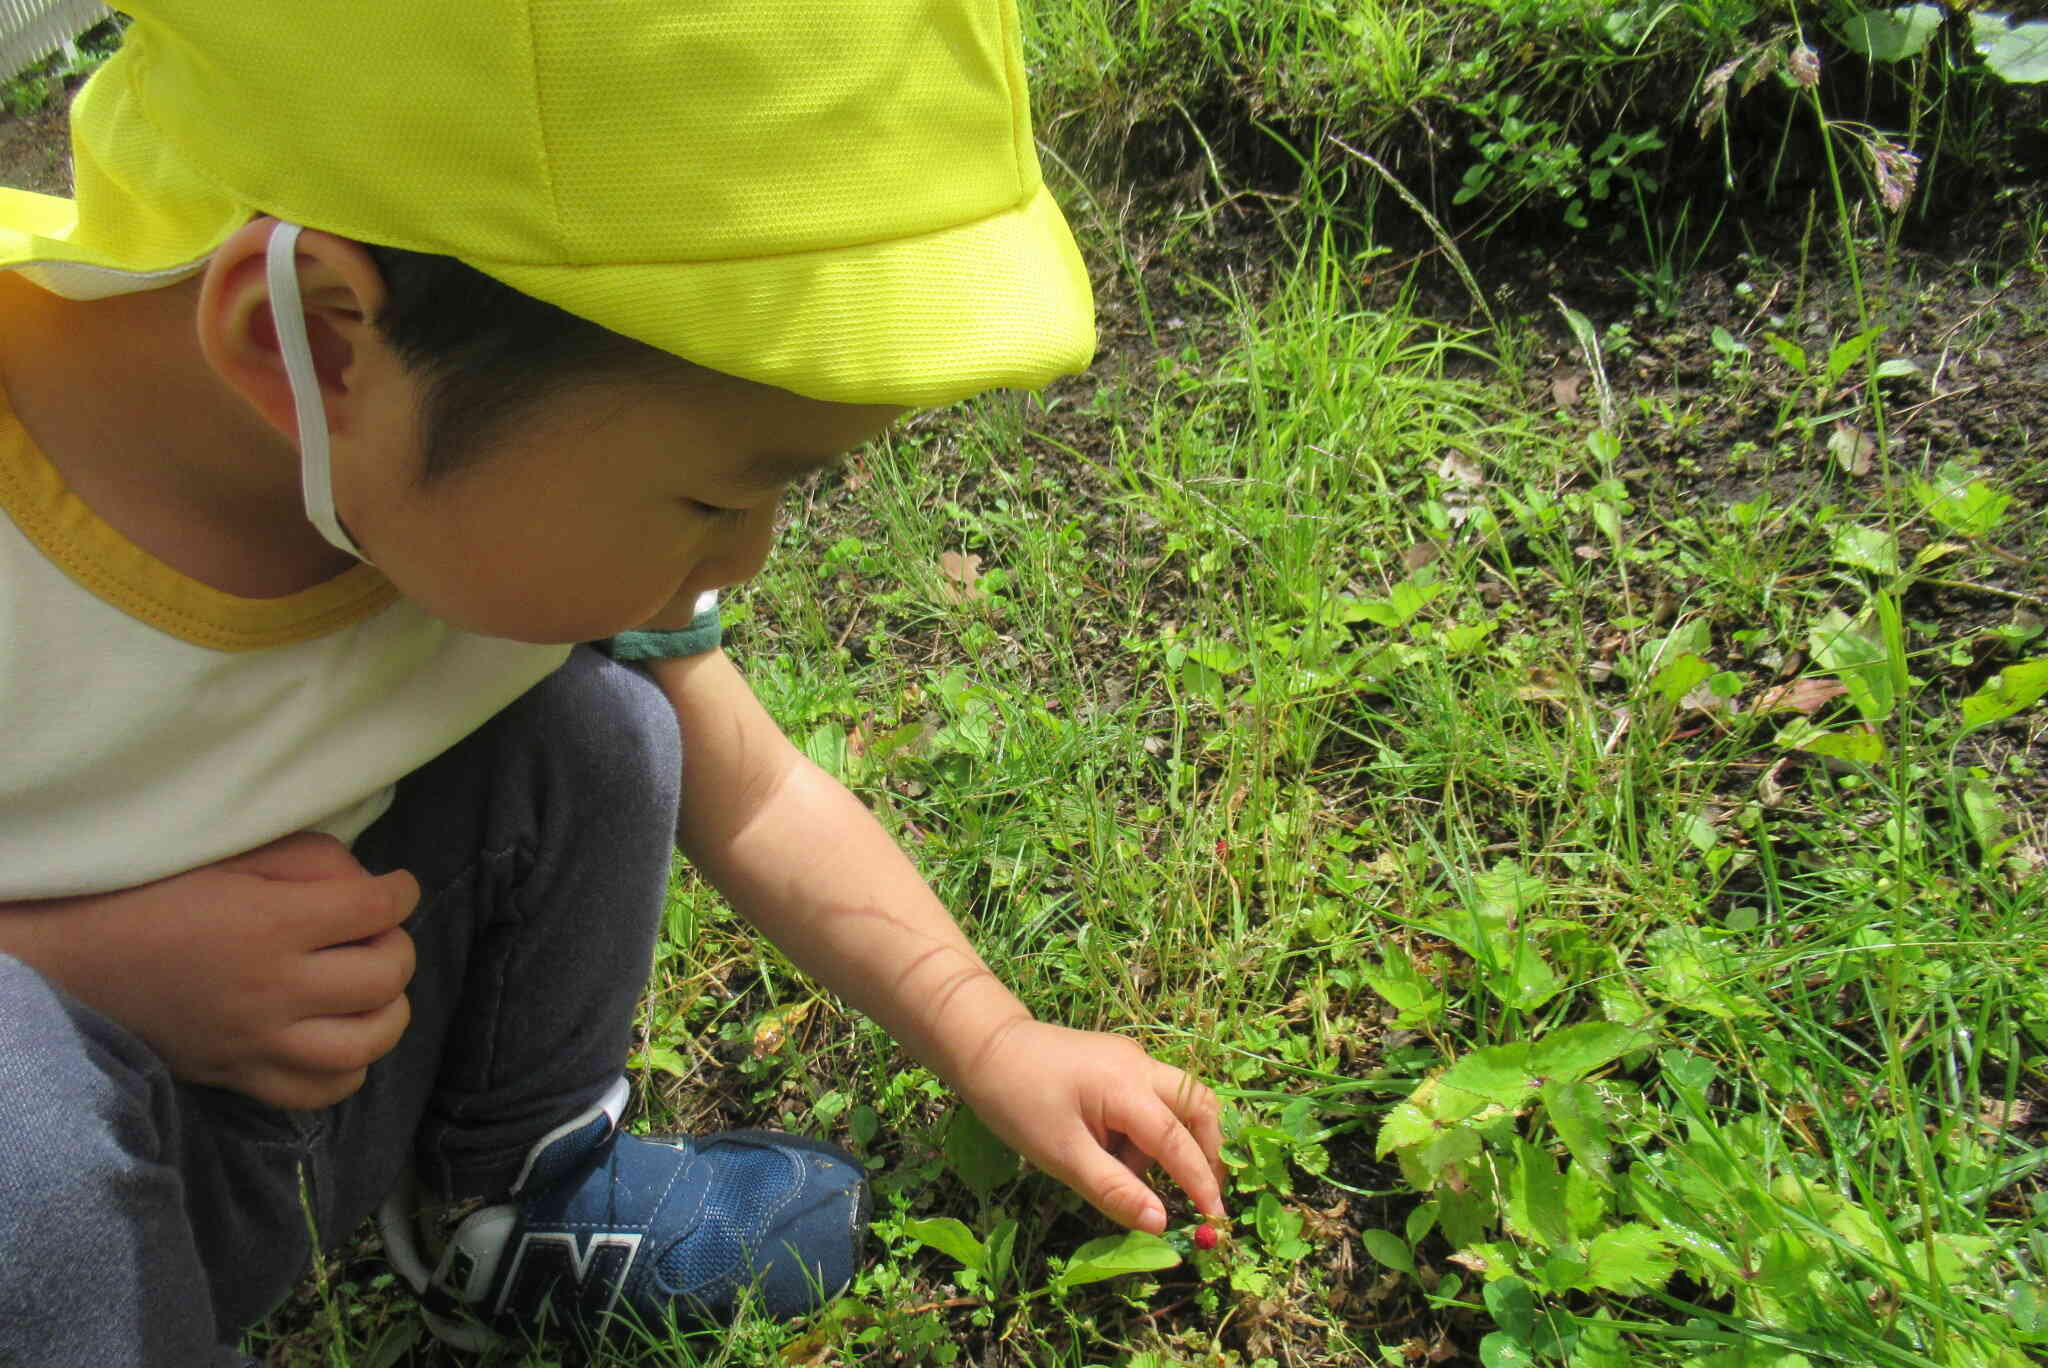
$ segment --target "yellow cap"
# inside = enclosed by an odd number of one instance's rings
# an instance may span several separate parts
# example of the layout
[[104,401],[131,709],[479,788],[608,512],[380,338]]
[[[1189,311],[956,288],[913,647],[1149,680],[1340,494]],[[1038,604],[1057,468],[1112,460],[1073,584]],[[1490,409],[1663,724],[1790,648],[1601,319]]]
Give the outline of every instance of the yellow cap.
[[370,243],[453,256],[518,289],[620,333],[718,370],[824,400],[930,406],[995,386],[1036,387],[1087,365],[1095,338],[1087,273],[1036,161],[1013,0],[130,0],[134,20],[119,52],[91,81],[72,108],[76,203],[0,190],[0,262],[74,298],[149,288],[190,273],[252,215],[267,214]]

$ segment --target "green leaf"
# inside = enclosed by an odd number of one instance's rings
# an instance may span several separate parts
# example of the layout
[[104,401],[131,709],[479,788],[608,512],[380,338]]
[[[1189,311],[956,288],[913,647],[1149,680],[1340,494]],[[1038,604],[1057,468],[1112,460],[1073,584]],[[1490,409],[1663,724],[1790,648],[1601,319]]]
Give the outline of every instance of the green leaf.
[[2038,20],[2020,24],[1996,34],[1990,34],[1983,27],[1976,30],[1976,46],[1988,69],[2007,82],[2017,84],[2036,84],[2048,81],[2048,23]]
[[995,1227],[988,1238],[986,1246],[986,1274],[998,1290],[1007,1281],[1013,1262],[1014,1245],[1019,1231],[1019,1223],[1013,1219],[1005,1219]]
[[1544,959],[1539,946],[1532,940],[1524,939],[1514,947],[1507,964],[1486,979],[1486,986],[1506,1005],[1520,1011],[1532,1011],[1556,995],[1564,987],[1564,981]]
[[1987,779],[1973,775],[1964,782],[1960,794],[1961,806],[1972,835],[1983,857],[1988,860],[2001,852],[2003,835],[2009,819],[1998,799],[1995,788]]
[[1809,632],[1809,647],[1816,663],[1836,676],[1865,720],[1876,722],[1890,717],[1896,701],[1888,647],[1865,627],[1854,622],[1841,610],[1832,610]]
[[1583,1078],[1626,1053],[1650,1043],[1649,1033],[1635,1027],[1614,1022],[1597,1021],[1578,1024],[1548,1033],[1533,1045],[1527,1057],[1527,1070],[1541,1081],[1572,1082]]
[[1765,333],[1764,340],[1787,366],[1802,376],[1806,374],[1808,367],[1808,362],[1804,351],[1795,343],[1775,333]]
[[1962,726],[1967,730],[2003,720],[2029,707],[2048,693],[2048,658],[2042,658],[2005,667],[1974,694],[1961,701]]
[[967,1267],[980,1272],[987,1270],[987,1252],[983,1245],[962,1222],[952,1218],[941,1217],[928,1219],[909,1219],[904,1222],[903,1229],[906,1235],[922,1244],[938,1250]]
[[1782,730],[1777,739],[1781,746],[1807,753],[1873,767],[1882,763],[1886,755],[1886,748],[1882,738],[1871,732],[1862,730],[1828,731],[1798,718]]
[[1660,1290],[1676,1270],[1677,1262],[1666,1237],[1648,1226],[1631,1222],[1604,1231],[1590,1242],[1586,1252],[1589,1282],[1598,1289],[1629,1295],[1646,1295]]
[[1939,5],[1922,3],[1889,10],[1866,10],[1851,16],[1844,24],[1841,35],[1847,47],[1874,60],[1895,62],[1916,56],[1925,50],[1941,27],[1945,17],[1945,10]]
[[1881,530],[1850,523],[1839,530],[1834,540],[1833,555],[1838,562],[1885,576],[1897,575],[1900,568],[1896,538]]
[[1411,1210],[1403,1225],[1406,1243],[1411,1250],[1436,1227],[1438,1208],[1436,1202],[1424,1202]]
[[1461,1058],[1437,1080],[1441,1090],[1462,1092],[1505,1107],[1518,1107],[1535,1093],[1535,1086],[1529,1075],[1528,1063],[1531,1046],[1526,1042],[1511,1042],[1474,1051]]
[[963,1105],[956,1107],[946,1132],[944,1151],[948,1163],[965,1184],[981,1198],[986,1201],[995,1189],[1016,1176],[1020,1166],[1019,1157],[994,1135],[970,1108]]
[[1826,365],[1826,381],[1831,385],[1838,380],[1868,352],[1875,339],[1886,329],[1882,326],[1851,337],[1831,348]]
[[1553,1128],[1573,1156],[1586,1171],[1604,1180],[1612,1163],[1611,1132],[1607,1108],[1592,1085],[1583,1081],[1553,1081],[1542,1086],[1540,1094]]
[[662,1045],[651,1045],[632,1053],[627,1060],[627,1069],[655,1069],[679,1078],[687,1078],[691,1075],[687,1064],[675,1049]]
[[1676,657],[1660,669],[1651,681],[1651,688],[1668,703],[1675,706],[1699,685],[1714,674],[1713,667],[1698,655],[1689,653]]
[[1414,1274],[1416,1266],[1414,1256],[1409,1244],[1389,1230],[1372,1229],[1362,1232],[1361,1241],[1367,1253],[1382,1265],[1400,1272]]
[[1518,1277],[1510,1275],[1487,1283],[1483,1293],[1483,1299],[1488,1310],[1502,1330],[1517,1340],[1526,1341],[1531,1337],[1535,1322],[1535,1307],[1533,1295],[1527,1284]]
[[1938,469],[1932,482],[1916,481],[1913,486],[1915,496],[1926,513],[1949,530],[1966,536],[1981,537],[1990,534],[2004,518],[2013,499],[1954,462],[1946,462]]
[[1524,1340],[1504,1332],[1493,1332],[1483,1338],[1479,1347],[1479,1355],[1483,1368],[1530,1368],[1538,1362]]
[[1181,1261],[1179,1254],[1161,1237],[1138,1231],[1127,1231],[1122,1236],[1107,1237],[1089,1242],[1078,1249],[1054,1281],[1060,1288],[1069,1288],[1134,1273],[1153,1272],[1177,1266]]
[[391,1324],[377,1341],[367,1356],[357,1361],[365,1368],[393,1368],[405,1361],[420,1339],[424,1324],[418,1316],[408,1316]]
[[1272,1251],[1299,1238],[1304,1223],[1302,1215],[1283,1204],[1275,1194],[1269,1191],[1261,1194],[1254,1209],[1254,1227],[1262,1242]]
[[1548,1153],[1518,1138],[1514,1143],[1515,1161],[1508,1183],[1507,1210],[1509,1219],[1517,1231],[1547,1250],[1570,1244],[1571,1234],[1566,1210],[1564,1176]]

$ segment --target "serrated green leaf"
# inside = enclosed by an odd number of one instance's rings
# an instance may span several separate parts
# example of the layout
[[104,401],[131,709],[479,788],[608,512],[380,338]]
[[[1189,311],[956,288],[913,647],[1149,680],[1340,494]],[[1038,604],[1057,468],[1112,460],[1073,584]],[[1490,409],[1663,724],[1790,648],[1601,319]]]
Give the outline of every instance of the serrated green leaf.
[[1550,1032],[1531,1046],[1526,1061],[1527,1071],[1542,1081],[1570,1082],[1581,1079],[1626,1053],[1650,1043],[1648,1033],[1635,1027],[1613,1022],[1596,1021],[1582,1023]]
[[968,1106],[957,1106],[946,1132],[944,1151],[948,1163],[967,1186],[985,1201],[995,1189],[1015,1177],[1020,1169],[1020,1158],[984,1124]]
[[1436,1137],[1440,1129],[1435,1118],[1411,1101],[1405,1101],[1390,1109],[1380,1131],[1376,1148],[1376,1157],[1383,1157],[1397,1149],[1422,1144]]
[[1927,48],[1945,20],[1945,10],[1939,5],[1922,3],[1888,10],[1875,9],[1858,12],[1845,22],[1841,31],[1842,39],[1849,48],[1874,60],[1894,62],[1917,56]]
[[1587,1247],[1587,1280],[1601,1290],[1631,1295],[1645,1295],[1660,1290],[1676,1270],[1677,1262],[1667,1238],[1652,1228],[1633,1221],[1610,1229],[1595,1237]]
[[2002,522],[2013,498],[1954,462],[1946,462],[1936,471],[1933,481],[1916,481],[1913,486],[1914,495],[1928,515],[1949,530],[1967,536],[1980,537],[1988,535]]
[[1990,724],[2014,715],[2030,706],[2048,694],[2048,658],[2042,658],[2005,667],[1974,694],[1964,699],[1961,704],[1962,723],[1966,730]]
[[1526,1042],[1511,1042],[1474,1051],[1462,1057],[1438,1079],[1440,1089],[1465,1093],[1505,1107],[1517,1107],[1533,1095],[1535,1088],[1527,1067],[1531,1046]]
[[1162,1237],[1139,1231],[1127,1231],[1122,1235],[1090,1241],[1078,1249],[1054,1281],[1060,1287],[1069,1288],[1135,1273],[1153,1272],[1177,1266],[1181,1261],[1179,1254]]
[[1403,1273],[1414,1274],[1416,1266],[1413,1253],[1408,1243],[1390,1231],[1379,1229],[1362,1231],[1361,1241],[1367,1253],[1382,1265]]
[[927,1219],[909,1219],[904,1222],[903,1229],[907,1236],[947,1255],[966,1267],[985,1272],[987,1265],[986,1249],[964,1224],[956,1219],[942,1217]]

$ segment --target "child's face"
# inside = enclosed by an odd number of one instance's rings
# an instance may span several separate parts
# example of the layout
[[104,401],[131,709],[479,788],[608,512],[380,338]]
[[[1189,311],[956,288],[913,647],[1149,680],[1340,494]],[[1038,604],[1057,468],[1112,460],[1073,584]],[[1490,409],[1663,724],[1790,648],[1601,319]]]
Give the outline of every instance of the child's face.
[[709,374],[683,384],[625,381],[585,386],[550,397],[479,452],[474,463],[423,488],[418,480],[417,407],[395,404],[335,455],[337,500],[342,518],[367,555],[402,592],[457,627],[532,642],[566,643],[596,639],[649,623],[680,627],[699,593],[744,581],[759,571],[773,540],[777,501],[791,481],[879,435],[902,409],[819,402],[769,387]]

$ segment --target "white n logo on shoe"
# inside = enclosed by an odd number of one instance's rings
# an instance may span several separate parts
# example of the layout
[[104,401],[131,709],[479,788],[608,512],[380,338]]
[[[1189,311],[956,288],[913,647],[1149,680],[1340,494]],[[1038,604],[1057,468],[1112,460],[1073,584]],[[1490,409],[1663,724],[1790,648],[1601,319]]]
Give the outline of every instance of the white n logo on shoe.
[[637,1233],[592,1233],[580,1238],[573,1232],[543,1231],[524,1234],[505,1279],[496,1310],[531,1320],[543,1306],[552,1304],[556,1312],[588,1323],[610,1316],[623,1289],[626,1274],[644,1236]]

